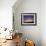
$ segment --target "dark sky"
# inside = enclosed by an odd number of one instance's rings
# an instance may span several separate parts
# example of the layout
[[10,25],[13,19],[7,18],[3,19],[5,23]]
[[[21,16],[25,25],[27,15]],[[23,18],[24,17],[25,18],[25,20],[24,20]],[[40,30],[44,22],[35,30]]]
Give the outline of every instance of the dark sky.
[[32,15],[26,15],[28,16],[24,15],[24,20],[29,19],[30,19],[34,20],[34,16]]

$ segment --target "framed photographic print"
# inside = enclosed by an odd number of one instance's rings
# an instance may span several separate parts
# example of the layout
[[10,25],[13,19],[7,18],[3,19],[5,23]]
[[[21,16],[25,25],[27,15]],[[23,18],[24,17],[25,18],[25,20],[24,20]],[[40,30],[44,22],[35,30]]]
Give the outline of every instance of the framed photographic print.
[[37,25],[37,13],[21,13],[21,25]]

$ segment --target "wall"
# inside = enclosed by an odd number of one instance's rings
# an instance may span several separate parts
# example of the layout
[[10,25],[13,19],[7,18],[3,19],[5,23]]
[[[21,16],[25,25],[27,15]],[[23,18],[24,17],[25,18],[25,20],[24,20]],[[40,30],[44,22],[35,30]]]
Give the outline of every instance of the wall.
[[40,18],[41,22],[40,25],[42,26],[40,27],[41,29],[41,38],[42,46],[46,46],[46,0],[42,0],[41,3],[41,20]]
[[[41,13],[40,15],[41,9],[41,1],[39,0],[22,0],[24,1],[20,3],[17,7],[13,7],[14,18],[15,22],[14,20],[15,27],[15,31],[18,30],[18,32],[22,32],[23,34],[23,36],[26,40],[26,38],[29,39],[34,40],[36,44],[36,46],[41,46],[41,36],[40,23],[40,17]],[[37,13],[37,25],[35,26],[22,26],[21,23],[21,13]],[[16,6],[15,4],[14,6]]]
[[6,28],[12,29],[12,7],[16,1],[17,0],[0,0],[0,27],[8,27]]
[[[12,16],[13,14],[12,14],[12,7],[16,1],[16,0],[0,0],[0,28],[3,27],[3,28],[5,27],[8,28],[9,30],[11,30],[13,25],[12,24],[14,22],[12,21]],[[7,30],[7,32],[3,31],[4,29],[2,30],[1,28],[0,31],[1,34],[0,34],[1,37],[0,38],[5,38],[5,34],[7,36],[10,35],[10,32]],[[2,32],[2,33],[1,32]],[[9,38],[9,37],[8,37]]]

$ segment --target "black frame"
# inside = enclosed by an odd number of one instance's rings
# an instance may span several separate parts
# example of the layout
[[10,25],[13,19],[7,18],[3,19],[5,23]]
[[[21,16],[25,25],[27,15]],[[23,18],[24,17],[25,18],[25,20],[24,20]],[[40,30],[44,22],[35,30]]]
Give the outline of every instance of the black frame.
[[[21,13],[21,25],[28,26],[33,26],[37,25],[37,13]],[[34,23],[24,23],[23,20],[24,15],[25,16],[29,16],[27,15],[32,16],[34,16],[34,21],[33,19]]]

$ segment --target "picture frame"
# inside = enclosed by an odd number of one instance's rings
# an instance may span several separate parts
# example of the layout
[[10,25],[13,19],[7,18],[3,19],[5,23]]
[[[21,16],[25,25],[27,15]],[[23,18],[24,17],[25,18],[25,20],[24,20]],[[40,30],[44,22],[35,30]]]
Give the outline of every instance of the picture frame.
[[26,25],[30,26],[31,25],[32,26],[37,25],[37,13],[21,13],[21,25]]

